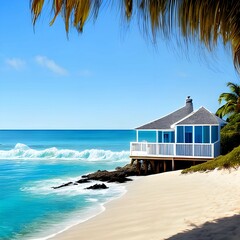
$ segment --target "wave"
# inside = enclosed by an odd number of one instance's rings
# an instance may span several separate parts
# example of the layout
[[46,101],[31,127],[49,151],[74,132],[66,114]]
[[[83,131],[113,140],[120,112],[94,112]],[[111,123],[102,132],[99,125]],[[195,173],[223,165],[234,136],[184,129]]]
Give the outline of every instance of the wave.
[[33,149],[22,143],[17,143],[13,149],[9,150],[0,150],[0,159],[34,159],[39,160],[43,159],[48,160],[55,160],[59,159],[64,160],[80,160],[97,161],[101,160],[112,161],[129,161],[129,152],[127,151],[114,152],[110,150],[88,149],[81,151],[66,149],[57,149],[56,147],[48,148],[43,150],[39,150]]

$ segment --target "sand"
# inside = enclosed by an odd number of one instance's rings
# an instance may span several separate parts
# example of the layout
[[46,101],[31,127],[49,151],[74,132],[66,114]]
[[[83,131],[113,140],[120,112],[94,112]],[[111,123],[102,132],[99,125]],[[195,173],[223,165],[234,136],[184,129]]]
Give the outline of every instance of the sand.
[[170,239],[174,240],[179,239],[189,240],[195,239],[199,240],[218,239],[240,239],[240,168],[236,170],[223,170],[219,171],[215,170],[207,173],[198,173],[182,175],[180,171],[170,172],[143,177],[127,184],[127,193],[120,198],[106,204],[106,210],[99,215],[60,234],[50,239],[63,240],[84,239],[93,240],[153,240]]

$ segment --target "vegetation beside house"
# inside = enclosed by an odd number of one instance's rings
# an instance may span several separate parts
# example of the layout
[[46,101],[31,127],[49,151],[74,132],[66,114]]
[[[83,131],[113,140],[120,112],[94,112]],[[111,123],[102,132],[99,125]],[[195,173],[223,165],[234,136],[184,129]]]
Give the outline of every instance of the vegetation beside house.
[[228,82],[226,87],[229,87],[230,92],[223,93],[220,95],[218,100],[220,104],[223,100],[225,103],[217,110],[216,114],[220,117],[228,117],[227,119],[228,123],[221,131],[221,154],[223,155],[229,153],[233,149],[238,146],[240,145],[240,86],[236,83]]
[[229,153],[234,148],[240,145],[240,114],[235,114],[229,118],[229,122],[221,131],[221,154],[223,155]]

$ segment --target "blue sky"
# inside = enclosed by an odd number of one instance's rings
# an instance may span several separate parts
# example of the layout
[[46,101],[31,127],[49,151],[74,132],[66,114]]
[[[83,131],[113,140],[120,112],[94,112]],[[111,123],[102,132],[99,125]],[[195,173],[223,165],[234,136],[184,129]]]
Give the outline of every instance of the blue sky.
[[45,11],[33,29],[28,0],[23,1],[15,0],[10,2],[4,1],[1,5],[0,12],[2,21],[0,23],[1,32],[0,45],[0,104],[1,110],[0,129],[130,129],[156,119],[183,106],[188,95],[192,96],[195,109],[204,106],[214,113],[219,106],[217,101],[220,93],[227,91],[226,83],[230,81],[239,83],[239,78],[232,65],[231,52],[225,52],[220,46],[214,55],[206,54],[200,54],[198,46],[191,46],[186,57],[186,49],[179,50],[176,46],[159,41],[157,48],[141,35],[136,24],[130,25],[129,29],[122,27],[120,19],[116,13],[109,11],[102,11],[94,25],[91,21],[85,26],[84,33],[80,35],[72,28],[67,39],[62,19],[60,17],[53,26],[49,27],[50,18],[49,11]]

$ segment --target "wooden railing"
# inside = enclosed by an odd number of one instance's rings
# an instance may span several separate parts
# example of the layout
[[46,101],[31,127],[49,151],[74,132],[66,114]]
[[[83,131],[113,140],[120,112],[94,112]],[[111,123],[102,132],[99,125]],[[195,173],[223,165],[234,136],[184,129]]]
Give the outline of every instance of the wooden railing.
[[213,158],[219,155],[220,153],[220,143],[219,141],[213,144],[207,143],[160,143],[138,142],[131,142],[130,145],[130,155],[133,156],[150,156],[183,157],[190,157],[209,158]]

